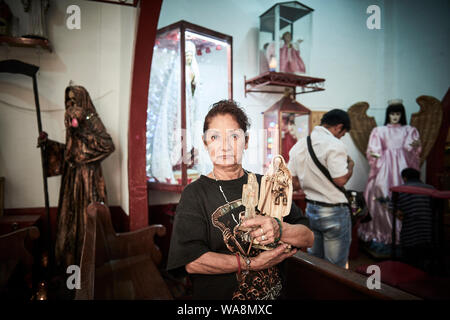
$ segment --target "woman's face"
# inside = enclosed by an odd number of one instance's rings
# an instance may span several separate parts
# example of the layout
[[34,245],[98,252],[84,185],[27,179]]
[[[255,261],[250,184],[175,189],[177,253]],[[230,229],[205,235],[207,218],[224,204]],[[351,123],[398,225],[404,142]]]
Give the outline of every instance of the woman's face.
[[247,149],[248,145],[248,141],[246,141],[245,133],[239,126],[232,116],[228,114],[218,115],[211,119],[209,125],[209,129],[205,132],[204,141],[211,160],[214,165],[220,165],[225,166],[230,165],[241,164],[244,149]]
[[390,124],[398,124],[401,118],[401,112],[392,112],[388,114],[390,115],[389,116]]

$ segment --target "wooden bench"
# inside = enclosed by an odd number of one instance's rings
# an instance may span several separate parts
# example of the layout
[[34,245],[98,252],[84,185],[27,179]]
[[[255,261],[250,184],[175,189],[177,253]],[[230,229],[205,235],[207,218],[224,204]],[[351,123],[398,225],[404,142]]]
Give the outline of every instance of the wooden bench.
[[332,264],[327,261],[300,251],[285,261],[283,266],[286,277],[285,286],[285,299],[337,300],[366,300],[370,299],[383,300],[416,300],[420,298],[398,289],[382,283],[380,289],[368,289],[367,282],[368,277],[347,269],[342,268]]
[[136,231],[123,233],[116,233],[113,228],[108,207],[100,203],[91,203],[88,208],[88,215],[80,265],[81,273],[81,288],[76,290],[75,299],[80,300],[116,300],[173,299],[171,294],[157,267],[161,260],[161,254],[154,242],[154,235],[163,236],[166,229],[161,225],[153,225]]
[[[33,255],[29,250],[33,241],[39,238],[40,233],[37,227],[33,226],[31,227],[23,228],[0,236],[0,297],[9,299],[18,298],[29,298],[32,288]],[[16,275],[18,279],[13,279]]]

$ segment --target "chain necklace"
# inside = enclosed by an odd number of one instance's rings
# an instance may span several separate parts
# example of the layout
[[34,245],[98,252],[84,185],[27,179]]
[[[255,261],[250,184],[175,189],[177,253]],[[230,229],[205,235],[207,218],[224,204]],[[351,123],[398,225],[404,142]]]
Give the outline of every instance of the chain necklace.
[[[217,183],[222,194],[224,199],[229,207],[230,207],[230,204],[225,194],[219,181],[216,177],[213,168],[212,173],[212,174]],[[231,214],[231,215],[233,219],[236,223],[237,224],[239,224],[238,220],[237,222],[233,214]],[[249,173],[244,169],[243,169],[244,173]],[[240,216],[239,219],[240,221]]]

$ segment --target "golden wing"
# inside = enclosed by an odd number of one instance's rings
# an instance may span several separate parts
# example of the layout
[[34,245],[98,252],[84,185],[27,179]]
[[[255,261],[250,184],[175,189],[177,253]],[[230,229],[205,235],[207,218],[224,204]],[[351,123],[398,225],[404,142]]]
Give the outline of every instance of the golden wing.
[[443,111],[441,102],[437,99],[431,96],[421,95],[416,100],[420,107],[419,112],[412,114],[410,124],[418,129],[420,135],[420,139],[422,150],[420,157],[420,166],[425,161],[435,142],[441,126],[443,117]]
[[367,116],[366,112],[370,105],[366,102],[357,102],[350,107],[347,111],[349,115],[351,123],[351,127],[350,134],[356,146],[361,153],[365,156],[369,139],[371,132],[377,125],[374,117]]

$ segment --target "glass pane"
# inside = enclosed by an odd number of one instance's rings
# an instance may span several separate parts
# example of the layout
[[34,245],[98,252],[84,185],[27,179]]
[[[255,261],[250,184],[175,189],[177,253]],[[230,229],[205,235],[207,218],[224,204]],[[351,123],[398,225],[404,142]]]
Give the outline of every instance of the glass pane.
[[175,177],[173,168],[177,161],[177,157],[181,154],[181,104],[180,89],[181,85],[180,80],[180,33],[178,28],[164,33],[157,35],[154,48],[149,87],[147,121],[147,174],[150,181],[163,183],[180,184],[181,180]]
[[269,71],[273,71],[300,74],[299,75],[310,73],[308,68],[310,59],[312,26],[312,9],[302,5],[297,2],[291,2],[276,5],[270,10],[260,17],[259,48],[259,54],[260,74]]
[[203,125],[205,117],[211,105],[220,100],[229,98],[228,89],[228,56],[229,44],[211,37],[188,30],[186,34],[186,148],[187,152],[193,155],[193,161],[189,161],[188,166],[188,183],[196,179],[202,174],[206,174],[210,172],[213,167],[208,154],[203,145],[202,134],[203,136]]
[[300,139],[307,136],[309,133],[309,115],[305,114],[289,113],[282,113],[281,139],[281,153],[287,163],[289,160],[289,152],[293,145]]
[[[180,30],[177,28],[158,35],[155,42],[149,88],[147,130],[147,174],[150,182],[156,182],[182,185],[182,163],[186,164],[187,168],[188,183],[211,171],[212,164],[204,147],[202,139],[204,119],[211,105],[221,99],[228,99],[228,87],[229,83],[228,74],[228,55],[230,47],[228,43],[189,30],[185,31],[185,79],[181,80],[180,53]],[[185,123],[182,124],[181,81],[185,81]],[[183,154],[183,142],[186,148],[186,154]]]
[[272,160],[275,155],[279,154],[279,133],[278,116],[278,112],[266,112],[264,115],[265,143],[264,153],[264,158],[263,171],[265,172],[268,168]]

